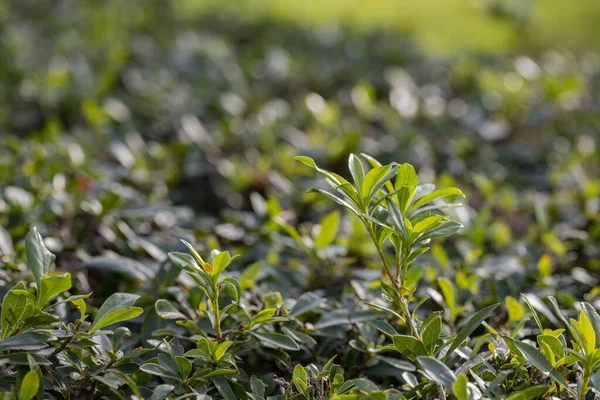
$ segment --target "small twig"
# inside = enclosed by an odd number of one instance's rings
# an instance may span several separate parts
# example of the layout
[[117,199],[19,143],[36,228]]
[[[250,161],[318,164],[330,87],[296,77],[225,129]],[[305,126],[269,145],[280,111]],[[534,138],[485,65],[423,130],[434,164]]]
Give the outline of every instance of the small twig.
[[437,389],[438,396],[440,400],[446,400],[446,396],[444,390],[441,385],[436,385]]
[[[61,345],[61,346],[56,349],[50,354],[48,358],[51,359],[56,359],[58,354],[65,350],[74,339],[77,334],[79,331],[83,322],[83,320],[79,320],[77,324],[74,329],[73,334],[64,341]],[[56,364],[56,361],[52,363]]]

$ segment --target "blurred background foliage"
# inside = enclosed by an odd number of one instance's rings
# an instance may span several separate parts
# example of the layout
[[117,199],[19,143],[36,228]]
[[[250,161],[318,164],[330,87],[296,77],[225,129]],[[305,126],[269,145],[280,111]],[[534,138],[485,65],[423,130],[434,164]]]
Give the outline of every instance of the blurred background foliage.
[[[467,227],[421,260],[414,279],[426,282],[418,295],[441,299],[436,278],[447,277],[456,288],[459,310],[470,310],[525,292],[544,297],[553,293],[567,308],[583,297],[598,305],[600,258],[600,169],[599,152],[600,66],[598,24],[600,9],[593,0],[559,1],[313,1],[158,1],[4,0],[0,9],[0,239],[2,294],[23,274],[23,237],[34,223],[58,257],[58,267],[73,272],[79,292],[95,291],[98,300],[117,289],[143,292],[148,307],[176,280],[163,269],[167,251],[178,249],[180,237],[188,238],[205,251],[218,246],[244,256],[234,269],[261,262],[260,288],[293,296],[310,289],[339,300],[353,290],[343,283],[355,278],[378,280],[376,256],[351,216],[342,216],[339,233],[325,251],[306,252],[305,239],[295,242],[274,222],[278,216],[299,229],[304,237],[313,237],[334,206],[305,190],[320,183],[293,156],[307,154],[332,171],[347,176],[347,154],[364,151],[385,162],[409,162],[416,167],[422,182],[434,182],[441,187],[458,186],[466,192],[468,204],[453,213]],[[147,339],[160,324],[150,311],[142,331]],[[353,294],[343,300],[348,308],[358,307]],[[340,283],[332,286],[321,274]],[[440,309],[431,300],[426,307]]]
[[[172,325],[158,317],[152,304],[161,297],[197,307],[201,298],[167,261],[167,251],[185,251],[178,239],[187,238],[204,254],[217,247],[243,256],[229,270],[251,291],[251,300],[270,299],[291,309],[302,292],[313,291],[320,301],[308,318],[320,340],[315,351],[323,361],[337,353],[351,378],[365,374],[385,386],[397,378],[382,364],[347,346],[356,337],[355,322],[374,317],[359,299],[379,299],[380,261],[354,216],[331,214],[335,206],[305,189],[323,184],[292,157],[306,154],[328,169],[348,177],[348,154],[365,152],[384,162],[413,163],[422,182],[464,189],[466,205],[450,211],[466,228],[416,261],[410,273],[419,298],[430,297],[419,312],[442,310],[450,327],[460,315],[526,292],[550,327],[560,326],[541,299],[553,294],[565,309],[584,299],[600,307],[600,159],[599,155],[600,109],[600,10],[596,0],[544,1],[245,0],[233,1],[2,0],[0,12],[0,299],[14,283],[29,276],[23,258],[25,233],[35,224],[57,259],[57,270],[72,272],[74,294],[94,291],[93,306],[117,290],[140,293],[144,316],[133,321],[136,345]],[[488,322],[495,330],[509,329],[513,323],[505,307]],[[321,247],[314,244],[323,228],[334,232]],[[264,364],[264,373],[278,370],[279,364]],[[356,366],[369,359],[367,372]]]

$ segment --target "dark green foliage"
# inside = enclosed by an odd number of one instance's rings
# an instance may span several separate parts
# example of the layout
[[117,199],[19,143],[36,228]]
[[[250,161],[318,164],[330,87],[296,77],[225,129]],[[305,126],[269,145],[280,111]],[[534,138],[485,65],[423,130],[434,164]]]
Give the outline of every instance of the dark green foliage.
[[488,57],[472,54],[442,62],[421,55],[405,37],[388,32],[358,32],[346,27],[317,31],[271,21],[251,22],[223,14],[191,15],[169,2],[149,6],[135,0],[124,2],[37,2],[36,12],[15,12],[5,22],[0,61],[0,383],[1,398],[288,399],[479,399],[592,398],[600,394],[599,258],[600,254],[599,69],[596,55],[549,54]]

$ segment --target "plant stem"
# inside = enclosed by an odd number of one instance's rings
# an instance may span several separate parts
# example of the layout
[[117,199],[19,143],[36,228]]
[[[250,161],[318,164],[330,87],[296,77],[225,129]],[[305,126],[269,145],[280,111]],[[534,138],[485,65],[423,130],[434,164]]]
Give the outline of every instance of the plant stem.
[[437,386],[437,390],[438,396],[440,400],[446,400],[446,396],[444,390],[442,386],[438,384]]
[[582,381],[581,391],[579,395],[579,400],[585,400],[586,394],[588,390],[589,381],[590,379],[590,375],[587,368],[584,368],[584,372],[583,376]]
[[213,299],[211,299],[215,321],[216,340],[219,342],[222,340],[221,324],[219,312],[219,307],[218,300],[219,296],[218,291],[218,287],[215,291],[215,294]]
[[394,288],[401,300],[400,305],[405,318],[405,320],[411,331],[411,335],[415,337],[420,340],[421,339],[415,324],[412,318],[409,310],[408,305],[405,301],[406,300],[404,296],[403,291],[397,280],[392,273],[391,269],[387,260],[381,248],[378,244],[374,233],[370,225],[366,221],[365,223],[368,231],[374,243],[381,260],[384,266],[384,270],[390,279]]
[[66,349],[71,342],[72,342],[79,331],[84,320],[80,319],[77,323],[73,331],[73,334],[62,343],[60,347],[55,350],[50,354],[48,358],[51,359],[55,359],[57,355]]

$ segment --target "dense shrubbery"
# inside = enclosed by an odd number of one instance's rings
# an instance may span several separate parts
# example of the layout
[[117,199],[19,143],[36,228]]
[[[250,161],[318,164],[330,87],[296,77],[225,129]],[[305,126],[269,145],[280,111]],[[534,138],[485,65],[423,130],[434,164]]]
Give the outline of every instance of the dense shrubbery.
[[6,398],[269,398],[460,398],[593,398],[600,393],[600,323],[597,273],[600,268],[600,160],[598,153],[600,61],[597,54],[576,56],[549,51],[511,57],[471,55],[443,62],[424,57],[404,38],[388,32],[359,33],[345,28],[310,30],[274,22],[252,23],[224,15],[192,16],[170,6],[144,7],[143,3],[40,2],[41,21],[24,9],[7,21],[1,44],[0,81],[0,295],[1,299],[0,388]]

